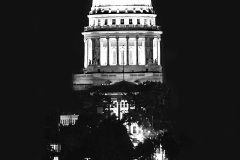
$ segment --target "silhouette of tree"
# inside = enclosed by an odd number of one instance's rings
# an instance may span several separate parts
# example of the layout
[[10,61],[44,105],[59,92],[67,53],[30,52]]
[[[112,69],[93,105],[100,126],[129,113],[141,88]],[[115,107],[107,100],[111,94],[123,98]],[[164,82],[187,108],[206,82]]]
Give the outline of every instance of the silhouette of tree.
[[171,131],[165,131],[160,137],[160,142],[162,146],[163,150],[167,151],[166,152],[166,154],[169,159],[170,160],[174,160],[178,157],[177,156],[181,150],[183,146],[187,145],[192,143],[192,141],[188,136],[181,134],[182,135],[177,135],[175,134]]
[[163,149],[166,152],[167,156],[170,160],[174,160],[180,151],[180,150],[184,144],[189,141],[187,137],[183,135],[180,136],[173,134],[173,127],[171,123],[173,121],[169,115],[171,113],[171,109],[168,105],[168,101],[170,100],[170,96],[171,92],[167,85],[160,82],[152,82],[146,81],[146,82],[138,84],[138,92],[129,92],[125,94],[125,98],[131,106],[135,106],[135,109],[129,111],[125,116],[126,121],[130,122],[138,122],[138,124],[151,131],[149,138],[145,139],[144,143],[139,143],[135,150],[135,155],[137,158],[144,159],[150,158],[151,156],[161,144]]
[[[120,122],[115,116],[110,116],[109,109],[110,111],[111,98],[105,94],[104,87],[98,87],[91,90],[86,94],[81,97],[84,101],[84,107],[75,126],[61,127],[61,134],[62,152],[61,158],[64,160],[68,160],[83,159],[87,157],[93,160],[129,160],[133,158],[146,159],[150,159],[153,154],[160,145],[161,144],[167,155],[170,160],[174,160],[179,152],[185,141],[184,137],[174,135],[171,131],[171,127],[169,115],[170,110],[167,104],[170,96],[170,91],[168,87],[160,82],[146,82],[137,84],[135,92],[123,92],[124,94],[123,99],[127,100],[130,106],[135,108],[131,110],[129,106],[129,111]],[[126,128],[123,123],[128,122],[130,123],[136,122],[144,128],[150,130],[152,134],[134,149]],[[99,107],[103,108],[103,114],[97,114],[95,109]]]
[[91,142],[95,143],[92,146],[93,148],[92,153],[92,157],[90,157],[94,160],[132,160],[133,154],[133,145],[127,132],[127,128],[123,125],[122,121],[118,121],[115,116],[111,116],[104,120],[100,125],[94,132],[92,138],[93,136],[93,141]]
[[53,160],[54,156],[54,152],[53,154],[52,149],[53,149],[50,145],[50,143],[46,143],[46,146],[45,151],[43,156],[43,160]]
[[61,157],[63,160],[67,159],[68,160],[83,159],[87,157],[90,157],[91,153],[92,146],[92,132],[100,125],[103,118],[100,114],[94,113],[96,114],[88,114],[84,113],[84,114],[79,115],[79,117],[75,124],[75,125],[63,126],[62,125],[60,130],[61,134],[61,142],[62,148]]
[[140,159],[141,160],[150,159],[152,155],[155,151],[155,148],[154,143],[152,139],[146,138],[148,139],[145,139],[143,143],[141,141],[138,145],[137,147],[136,145],[135,151],[134,158]]
[[124,99],[126,99],[130,105],[135,107],[135,109],[129,111],[126,115],[127,118],[129,122],[138,122],[139,125],[143,126],[143,128],[147,128],[156,131],[165,129],[170,127],[169,123],[170,118],[169,120],[168,111],[171,109],[167,106],[167,102],[170,98],[170,89],[164,84],[160,82],[153,82],[148,81],[141,83],[137,86],[138,88],[138,92],[128,92],[124,95]]
[[51,144],[59,144],[59,137],[58,122],[58,118],[57,111],[53,109],[49,111],[48,115],[46,115],[44,123],[44,132],[45,140],[44,145],[45,143],[45,148],[44,159],[48,159],[46,160],[52,159],[55,157],[53,156],[58,156],[58,153],[54,151],[52,147],[51,148]]
[[101,108],[103,112],[101,113],[106,117],[110,115],[110,104],[112,104],[111,97],[105,94],[105,92],[100,90],[96,90],[98,91],[93,92],[92,97],[93,107],[96,108]]

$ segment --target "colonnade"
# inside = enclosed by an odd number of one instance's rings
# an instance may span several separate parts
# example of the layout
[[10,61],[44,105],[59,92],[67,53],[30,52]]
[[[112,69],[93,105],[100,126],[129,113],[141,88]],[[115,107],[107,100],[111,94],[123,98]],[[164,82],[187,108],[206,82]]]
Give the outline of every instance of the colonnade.
[[78,115],[61,115],[60,118],[60,123],[64,126],[71,124],[73,124],[74,125],[78,119]]
[[65,126],[66,125],[73,124],[73,126],[76,122],[76,120],[74,119],[63,119],[65,120],[60,120],[60,123]]
[[122,38],[117,36],[115,37],[93,38],[88,38],[84,40],[85,45],[84,66],[86,69],[88,65],[112,66],[115,65],[143,65],[153,63],[160,65],[160,38],[154,37],[128,37]]

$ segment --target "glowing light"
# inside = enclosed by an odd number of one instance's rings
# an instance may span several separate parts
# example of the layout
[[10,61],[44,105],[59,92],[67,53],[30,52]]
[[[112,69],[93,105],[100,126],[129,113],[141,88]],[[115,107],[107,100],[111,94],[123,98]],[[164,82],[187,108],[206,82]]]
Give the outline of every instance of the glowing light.
[[54,157],[54,159],[52,160],[59,160],[59,158],[58,157]]

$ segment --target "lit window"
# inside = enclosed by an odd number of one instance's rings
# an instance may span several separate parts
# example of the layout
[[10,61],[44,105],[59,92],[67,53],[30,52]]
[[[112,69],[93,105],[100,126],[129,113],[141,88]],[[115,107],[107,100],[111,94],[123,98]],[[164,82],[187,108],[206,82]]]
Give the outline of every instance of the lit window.
[[99,18],[98,20],[98,26],[102,25],[101,24],[101,22]]
[[107,25],[108,24],[108,20],[106,18],[105,20],[105,25]]
[[54,157],[54,159],[52,160],[59,160],[59,158],[58,157]]
[[116,19],[112,19],[112,25],[115,25],[116,23]]
[[129,19],[129,24],[132,24],[132,19]]
[[124,24],[124,19],[121,19],[121,24]]
[[144,19],[144,25],[147,25],[147,19]]
[[133,126],[133,134],[134,134],[138,133],[136,131],[136,126]]
[[137,24],[140,24],[140,19],[137,19]]

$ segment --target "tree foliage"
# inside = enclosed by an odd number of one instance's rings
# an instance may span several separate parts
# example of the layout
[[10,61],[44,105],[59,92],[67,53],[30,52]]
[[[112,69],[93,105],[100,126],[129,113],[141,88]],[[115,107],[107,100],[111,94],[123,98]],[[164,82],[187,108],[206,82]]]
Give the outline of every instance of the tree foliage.
[[137,86],[138,88],[138,92],[129,92],[125,94],[123,98],[127,100],[130,105],[130,106],[134,106],[136,108],[133,110],[129,110],[129,112],[126,116],[129,122],[138,122],[138,124],[144,127],[155,131],[165,129],[169,127],[168,111],[167,102],[170,98],[170,89],[164,84],[160,82],[153,82],[147,81],[143,83],[141,83]]
[[67,159],[68,160],[72,160],[83,159],[87,157],[93,160],[115,160],[113,159],[120,160],[131,160],[133,153],[133,145],[127,132],[126,128],[121,121],[116,120],[116,116],[107,117],[109,118],[103,120],[101,116],[93,115],[99,117],[94,119],[93,116],[89,118],[85,119],[84,118],[77,121],[76,125],[63,126],[61,130],[62,140],[61,138],[62,146],[62,150],[61,157],[63,160]]
[[[170,99],[170,90],[167,85],[160,82],[152,82],[148,81],[143,83],[138,84],[134,92],[130,91],[124,92],[122,98],[126,100],[130,106],[128,113],[126,113],[121,121],[117,120],[115,116],[110,116],[110,104],[112,104],[111,97],[107,95],[102,87],[98,87],[87,92],[81,97],[84,101],[83,105],[85,109],[82,112],[75,126],[62,127],[61,131],[62,139],[62,159],[72,160],[81,159],[88,157],[94,160],[129,160],[133,158],[146,159],[150,159],[152,155],[161,144],[163,149],[165,150],[169,159],[174,160],[182,147],[186,141],[183,136],[176,136],[172,131],[171,120],[168,113],[172,111],[168,106],[168,102]],[[126,128],[122,123],[127,122],[131,123],[136,122],[145,129],[150,130],[152,134],[135,148],[135,150],[133,149],[133,145],[127,132]],[[103,114],[96,114],[97,108],[102,108]]]
[[134,157],[135,158],[142,160],[150,159],[152,155],[155,151],[154,141],[152,139],[148,138],[146,139],[145,139],[143,143],[141,141],[138,145],[137,147],[136,145]]
[[133,152],[133,145],[127,132],[126,128],[121,121],[116,120],[116,116],[111,116],[103,121],[98,128],[94,131],[93,136],[93,150],[92,159],[97,160],[132,160]]

